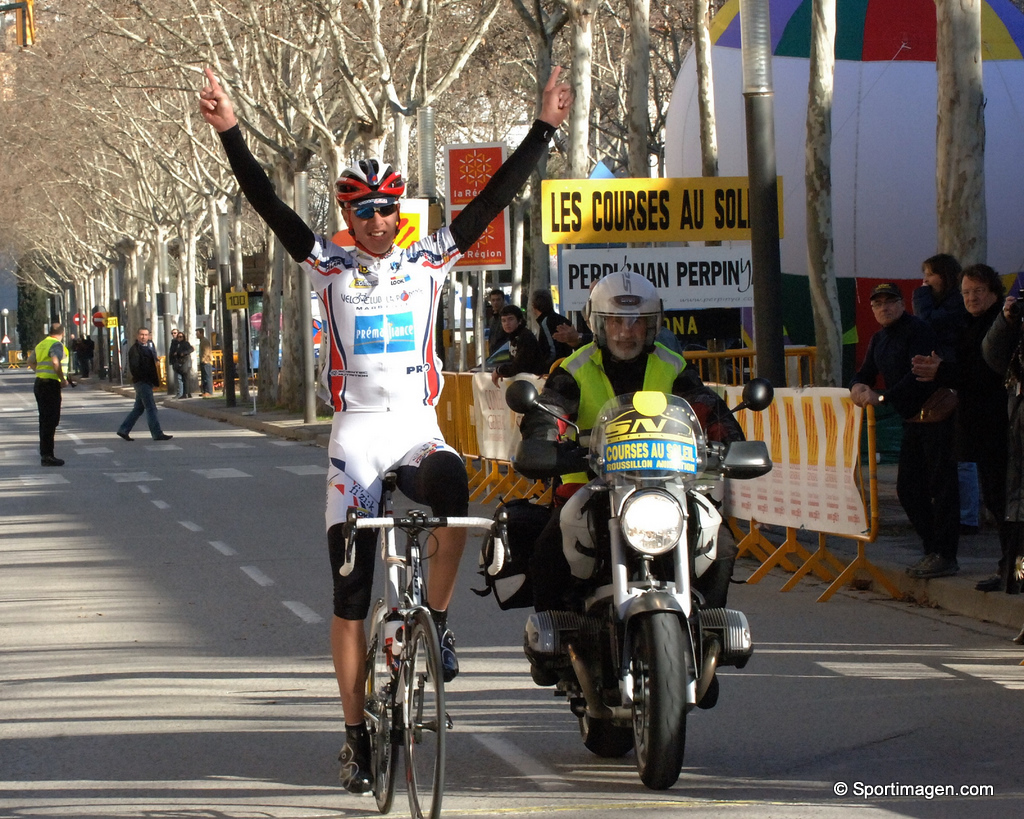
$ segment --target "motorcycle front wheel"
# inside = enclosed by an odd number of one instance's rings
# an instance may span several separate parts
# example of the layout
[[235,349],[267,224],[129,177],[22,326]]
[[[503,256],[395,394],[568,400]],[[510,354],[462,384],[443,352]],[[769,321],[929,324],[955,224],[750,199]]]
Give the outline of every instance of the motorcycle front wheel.
[[685,745],[686,710],[685,685],[679,684],[688,677],[682,623],[676,614],[662,612],[643,617],[638,625],[632,651],[631,666],[634,684],[633,699],[633,731],[637,769],[644,784],[654,790],[666,790],[677,781],[682,767]]

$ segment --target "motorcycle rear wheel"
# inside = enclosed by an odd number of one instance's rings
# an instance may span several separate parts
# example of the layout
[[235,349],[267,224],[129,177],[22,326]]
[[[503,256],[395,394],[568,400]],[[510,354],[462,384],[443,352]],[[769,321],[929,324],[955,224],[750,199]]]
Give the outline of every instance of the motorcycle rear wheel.
[[585,714],[579,718],[580,733],[586,748],[599,757],[608,758],[618,758],[623,756],[633,749],[634,743],[632,727],[615,725],[608,720],[594,719]]
[[686,710],[685,686],[679,683],[688,677],[682,623],[675,614],[665,612],[645,616],[638,625],[632,651],[631,664],[634,683],[633,700],[633,730],[637,769],[644,784],[653,790],[664,790],[676,783],[682,767],[685,746]]

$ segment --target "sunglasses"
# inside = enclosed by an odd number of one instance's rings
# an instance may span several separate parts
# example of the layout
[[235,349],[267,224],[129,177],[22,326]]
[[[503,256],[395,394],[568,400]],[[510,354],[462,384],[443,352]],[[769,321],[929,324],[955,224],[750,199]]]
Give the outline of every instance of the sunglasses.
[[372,218],[375,213],[379,213],[382,217],[387,217],[395,213],[398,209],[398,203],[384,205],[365,205],[354,207],[353,212],[359,219],[368,220]]

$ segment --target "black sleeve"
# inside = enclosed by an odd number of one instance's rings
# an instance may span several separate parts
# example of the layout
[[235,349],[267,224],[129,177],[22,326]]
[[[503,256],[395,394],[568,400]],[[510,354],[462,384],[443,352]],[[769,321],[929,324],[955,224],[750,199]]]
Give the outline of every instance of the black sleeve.
[[877,333],[871,337],[865,357],[861,367],[857,372],[851,382],[851,387],[855,384],[860,383],[864,384],[873,389],[875,388],[878,374],[877,362],[875,360],[874,351],[877,335]]
[[219,134],[233,172],[245,197],[278,238],[294,261],[301,262],[307,258],[314,245],[314,234],[295,212],[278,197],[271,182],[246,145],[239,125]]
[[484,188],[459,214],[453,221],[450,229],[459,250],[464,253],[472,246],[501,211],[510,204],[528,179],[546,150],[549,142],[556,129],[543,121],[537,119],[526,137],[516,150],[497,171]]

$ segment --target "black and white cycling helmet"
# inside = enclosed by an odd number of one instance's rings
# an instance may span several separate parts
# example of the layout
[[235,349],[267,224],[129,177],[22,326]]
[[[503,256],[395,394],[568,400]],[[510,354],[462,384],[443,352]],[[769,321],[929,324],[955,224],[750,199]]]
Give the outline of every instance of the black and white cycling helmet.
[[620,271],[607,275],[594,286],[584,310],[584,316],[594,335],[594,339],[599,346],[608,348],[605,320],[611,316],[630,318],[644,322],[646,327],[645,348],[651,347],[662,324],[663,314],[662,301],[655,286],[644,276],[627,271]]
[[391,204],[404,194],[405,184],[400,173],[389,164],[375,158],[371,158],[358,161],[344,170],[336,183],[336,194],[339,204],[344,207],[371,199],[373,204]]

